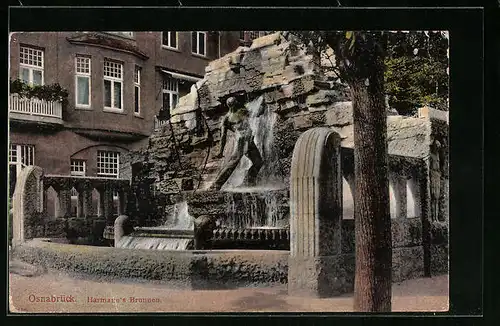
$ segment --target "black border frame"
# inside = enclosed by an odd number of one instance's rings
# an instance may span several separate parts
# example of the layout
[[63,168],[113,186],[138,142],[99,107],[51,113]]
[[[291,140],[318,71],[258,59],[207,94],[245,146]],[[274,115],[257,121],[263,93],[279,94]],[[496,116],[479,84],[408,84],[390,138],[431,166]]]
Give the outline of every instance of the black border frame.
[[[10,7],[8,11],[9,31],[123,30],[160,30],[173,27],[177,30],[229,30],[254,29],[268,30],[279,29],[296,29],[355,30],[359,29],[400,30],[430,29],[450,31],[450,167],[450,313],[393,313],[389,316],[399,316],[398,321],[409,323],[408,316],[432,316],[473,315],[480,316],[483,311],[483,139],[484,24],[484,11],[480,8],[414,8],[400,9],[388,8],[366,9],[324,7],[292,8],[266,8],[152,7],[135,8],[131,7],[98,8],[56,7]],[[219,314],[127,314],[103,316],[92,314],[92,322],[104,322],[109,325],[112,320],[121,323],[126,319],[136,323],[139,318],[155,316],[158,323],[165,323],[164,316],[177,319],[181,316],[183,321],[195,322],[201,317],[224,316]],[[361,314],[302,313],[308,323],[320,321],[312,316],[329,316],[337,318],[322,318],[322,323],[348,316],[365,316]],[[232,323],[238,323],[247,317],[240,314],[223,314],[233,316],[231,320],[219,318],[217,324],[223,320]],[[250,314],[253,323],[271,315],[267,313]],[[305,319],[291,319],[298,314],[279,314],[289,323]],[[426,318],[425,323],[443,322],[443,318],[431,319]],[[342,319],[342,321],[361,322],[359,318]],[[7,110],[3,110],[3,121],[7,122]],[[71,315],[74,322],[79,323],[78,315]],[[59,317],[55,322],[65,321],[66,317]],[[12,317],[19,321],[27,317]],[[52,318],[62,316],[49,314]],[[6,127],[4,133],[8,136]]]

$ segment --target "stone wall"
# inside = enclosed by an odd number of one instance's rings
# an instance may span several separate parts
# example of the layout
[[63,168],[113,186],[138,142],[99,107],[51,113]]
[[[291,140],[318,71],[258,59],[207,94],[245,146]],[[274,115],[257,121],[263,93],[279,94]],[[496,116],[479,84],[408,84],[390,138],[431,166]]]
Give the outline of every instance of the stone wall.
[[[71,245],[57,239],[48,242],[38,239],[34,239],[14,248],[11,253],[13,258],[48,269],[67,273],[82,277],[109,281],[113,280],[156,281],[196,289],[205,288],[212,289],[259,285],[286,284],[288,275],[288,251],[208,251],[178,251],[140,250],[78,245]],[[418,250],[411,251],[411,246],[407,252],[394,249],[393,268],[401,270],[394,272],[393,282],[400,282],[409,278],[422,276],[398,261],[408,261],[411,255],[417,255]],[[354,254],[341,254],[336,265],[337,275],[341,276],[340,281],[345,283],[347,288],[354,282]]]
[[[422,240],[422,222],[420,218],[402,218],[400,219],[391,219],[393,258],[393,272],[393,282],[400,282],[405,280],[424,276],[424,264]],[[342,220],[342,253],[347,254],[354,254],[355,246],[355,241],[354,220]]]
[[16,247],[12,252],[12,256],[19,260],[46,268],[95,279],[111,280],[115,279],[126,280],[142,280],[166,282],[170,284],[196,289],[203,288],[224,288],[240,286],[282,284],[286,283],[288,252],[284,251],[211,252],[193,251],[172,251],[138,250],[77,245],[37,240],[33,240]]

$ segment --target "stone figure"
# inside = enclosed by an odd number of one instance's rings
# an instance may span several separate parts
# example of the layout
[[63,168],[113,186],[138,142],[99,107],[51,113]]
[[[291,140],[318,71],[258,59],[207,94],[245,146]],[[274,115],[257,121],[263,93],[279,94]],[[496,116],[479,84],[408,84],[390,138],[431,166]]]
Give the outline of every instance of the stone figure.
[[[222,158],[227,137],[227,130],[231,130],[235,135],[235,146],[228,162],[218,174],[210,189],[213,190],[220,190],[237,166],[244,154],[251,160],[252,164],[246,177],[245,182],[250,185],[255,184],[256,178],[259,171],[263,164],[263,160],[259,151],[255,143],[255,136],[250,126],[250,113],[246,107],[237,105],[236,97],[229,97],[226,102],[229,109],[228,113],[223,118],[221,124],[221,142],[219,151],[215,158]],[[263,113],[263,106],[260,105],[257,117]]]
[[194,246],[196,250],[205,249],[211,249],[212,246],[211,243],[213,235],[213,231],[216,227],[215,219],[214,219],[207,215],[202,215],[194,220]]
[[441,187],[441,178],[443,161],[441,153],[441,145],[438,140],[434,140],[431,146],[430,157],[430,182],[431,204],[431,221],[438,221],[439,211],[439,202]]

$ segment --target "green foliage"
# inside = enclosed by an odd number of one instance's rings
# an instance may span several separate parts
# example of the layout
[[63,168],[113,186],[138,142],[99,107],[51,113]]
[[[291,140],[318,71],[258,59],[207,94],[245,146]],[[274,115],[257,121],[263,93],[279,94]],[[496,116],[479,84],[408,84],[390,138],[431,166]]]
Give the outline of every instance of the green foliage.
[[[448,110],[447,100],[449,84],[447,71],[448,63],[447,53],[448,47],[448,40],[442,32],[424,32],[412,31],[410,32],[390,32],[384,33],[387,37],[387,44],[378,44],[385,49],[385,62],[386,70],[384,75],[385,87],[385,92],[389,97],[389,103],[391,107],[396,109],[401,115],[413,115],[419,107],[426,105],[443,110]],[[362,47],[366,40],[366,33],[351,31],[338,32],[302,31],[295,31],[291,33],[303,44],[307,44],[307,52],[315,51],[324,52],[329,45],[334,50],[336,58],[340,57],[338,51],[342,51],[342,57],[349,57],[356,54],[356,48]],[[322,67],[333,71],[344,81],[346,76],[342,74],[342,65],[353,64],[337,60],[337,67]]]
[[385,90],[389,97],[390,106],[394,108],[402,115],[413,115],[418,108],[426,105],[443,110],[448,110],[447,103],[449,82],[447,73],[448,61],[447,55],[448,43],[447,39],[439,32],[411,32],[409,33],[393,33],[390,38],[385,61],[386,66],[385,77]]
[[68,94],[69,94],[67,90],[61,87],[58,83],[47,85],[36,85],[32,86],[26,83],[19,79],[14,80],[10,80],[10,93],[15,93],[19,94],[19,96],[27,98],[35,98],[42,99],[48,101],[59,101],[64,103],[67,102]]

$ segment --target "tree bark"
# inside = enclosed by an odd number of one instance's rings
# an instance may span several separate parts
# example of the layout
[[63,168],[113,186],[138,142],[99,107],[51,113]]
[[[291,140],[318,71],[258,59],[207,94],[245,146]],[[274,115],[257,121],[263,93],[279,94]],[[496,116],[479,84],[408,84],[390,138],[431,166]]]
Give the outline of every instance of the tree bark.
[[359,33],[353,51],[347,50],[349,45],[345,43],[337,51],[337,57],[342,60],[341,71],[350,87],[353,102],[354,138],[355,194],[355,206],[354,210],[355,228],[355,263],[354,310],[366,312],[391,312],[392,256],[391,222],[390,218],[387,143],[387,117],[384,98],[384,54],[385,46],[383,36],[379,33]]

